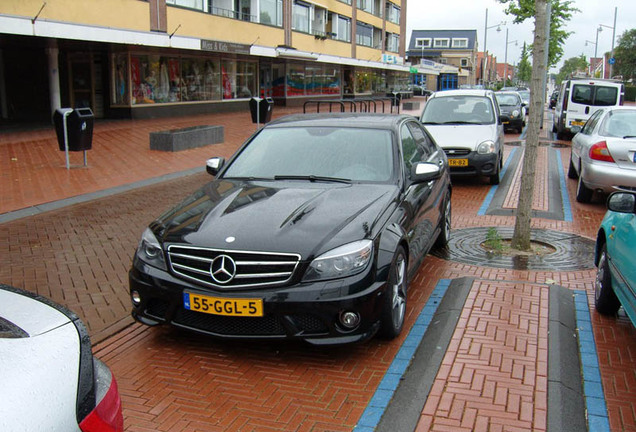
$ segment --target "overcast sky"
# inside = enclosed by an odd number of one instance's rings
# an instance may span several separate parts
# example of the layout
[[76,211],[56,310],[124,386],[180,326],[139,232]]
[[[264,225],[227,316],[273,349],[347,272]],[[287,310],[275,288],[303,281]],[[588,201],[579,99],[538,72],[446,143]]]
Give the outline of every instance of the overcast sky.
[[[506,27],[508,31],[508,64],[515,64],[519,62],[523,42],[532,43],[533,37],[534,20],[527,20],[522,24],[512,24],[513,18],[504,13],[505,6],[495,0],[407,0],[407,47],[413,30],[438,29],[464,29],[477,30],[479,52],[484,48],[484,31],[486,24],[486,8],[488,12],[488,28],[503,21],[507,23],[498,33],[496,27],[488,29],[486,49],[497,56],[497,61],[503,64],[505,56]],[[636,28],[636,0],[574,0],[573,3],[581,12],[574,13],[567,25],[567,30],[573,32],[565,42],[563,56],[553,72],[557,72],[563,60],[584,54],[588,59],[594,55],[594,44],[599,23],[613,28],[615,7],[617,7],[616,36],[616,45],[621,34],[632,28]],[[598,33],[598,54],[611,51],[612,41],[612,28],[603,27],[603,31]],[[586,40],[592,41],[586,46]]]

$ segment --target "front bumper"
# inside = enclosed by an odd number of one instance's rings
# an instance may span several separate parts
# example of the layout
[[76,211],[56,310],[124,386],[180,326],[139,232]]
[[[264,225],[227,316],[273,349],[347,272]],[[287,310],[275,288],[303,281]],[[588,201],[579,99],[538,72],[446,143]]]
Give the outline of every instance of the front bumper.
[[[455,155],[447,153],[450,170],[450,174],[454,176],[467,176],[490,175],[496,174],[498,169],[498,153],[486,154],[479,154],[474,151],[472,151],[465,155]],[[467,160],[467,165],[463,166],[458,166],[455,161],[460,160],[465,159]]]
[[582,179],[587,188],[606,193],[610,193],[616,191],[636,191],[636,170],[627,169],[618,167],[615,163],[594,161],[593,163],[583,160]]
[[[373,336],[380,328],[380,316],[387,282],[377,282],[364,273],[341,280],[300,284],[285,287],[261,289],[253,288],[227,292],[191,284],[136,259],[129,273],[130,293],[137,292],[141,301],[137,304],[133,303],[132,315],[138,321],[147,325],[167,324],[220,338],[235,339],[298,339],[314,344],[337,344],[363,341]],[[231,299],[262,298],[264,316],[259,317],[215,315],[186,309],[183,304],[183,291]],[[355,329],[346,329],[338,321],[343,311],[354,311],[360,315],[360,323]],[[375,273],[367,270],[369,274]]]

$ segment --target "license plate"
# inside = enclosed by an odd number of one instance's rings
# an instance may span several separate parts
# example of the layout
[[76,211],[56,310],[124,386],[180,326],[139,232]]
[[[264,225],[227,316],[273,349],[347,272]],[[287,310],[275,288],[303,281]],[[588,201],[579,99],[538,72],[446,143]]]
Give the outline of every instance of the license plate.
[[506,125],[510,123],[509,121],[503,121],[502,124]]
[[184,308],[189,310],[216,315],[231,316],[263,317],[263,299],[220,298],[192,293],[184,292]]
[[468,166],[468,159],[448,159],[449,166],[454,166],[459,167]]
[[573,126],[584,126],[585,122],[586,121],[572,121],[571,124]]

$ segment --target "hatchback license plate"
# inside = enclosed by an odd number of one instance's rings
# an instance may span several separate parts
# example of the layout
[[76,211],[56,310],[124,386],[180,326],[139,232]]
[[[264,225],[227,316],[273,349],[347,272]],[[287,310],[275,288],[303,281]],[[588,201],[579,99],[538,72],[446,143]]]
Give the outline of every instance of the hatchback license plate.
[[448,159],[449,166],[455,166],[459,167],[468,166],[468,159]]
[[192,293],[184,292],[184,307],[189,310],[217,315],[228,316],[238,316],[263,317],[263,299],[257,299],[222,298]]

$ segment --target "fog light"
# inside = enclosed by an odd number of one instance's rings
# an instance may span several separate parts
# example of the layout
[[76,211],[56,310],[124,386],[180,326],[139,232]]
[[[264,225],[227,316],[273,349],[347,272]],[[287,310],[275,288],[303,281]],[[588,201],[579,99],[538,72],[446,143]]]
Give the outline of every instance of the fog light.
[[358,326],[360,322],[360,317],[358,313],[350,311],[345,311],[340,314],[340,322],[344,327],[348,329],[352,329]]
[[141,301],[141,297],[139,292],[135,290],[131,292],[131,298],[134,305],[139,305]]

